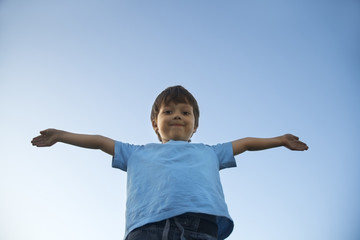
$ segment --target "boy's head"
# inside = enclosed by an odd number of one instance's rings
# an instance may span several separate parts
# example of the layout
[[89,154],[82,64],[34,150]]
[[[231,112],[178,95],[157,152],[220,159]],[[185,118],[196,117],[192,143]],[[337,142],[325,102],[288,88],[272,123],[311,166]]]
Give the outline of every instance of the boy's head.
[[[174,87],[169,87],[160,93],[153,103],[151,114],[151,121],[154,129],[160,141],[164,143],[170,139],[165,139],[166,136],[160,136],[166,134],[170,131],[182,131],[184,130],[188,132],[191,130],[190,127],[193,128],[191,133],[188,139],[173,139],[176,140],[186,140],[190,141],[190,138],[197,128],[199,124],[199,108],[196,100],[191,93],[181,86],[172,86]],[[180,128],[171,130],[170,126],[175,128],[176,126]],[[164,126],[164,121],[166,121],[166,126]]]

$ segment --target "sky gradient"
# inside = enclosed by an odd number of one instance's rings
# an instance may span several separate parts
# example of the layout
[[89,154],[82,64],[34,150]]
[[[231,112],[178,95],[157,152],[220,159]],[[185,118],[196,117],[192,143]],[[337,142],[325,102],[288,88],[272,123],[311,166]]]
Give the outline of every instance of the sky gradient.
[[125,225],[126,173],[111,167],[111,157],[99,151],[81,149],[60,143],[50,148],[34,148],[29,141],[42,130],[51,127],[79,133],[99,134],[125,142],[140,144],[158,141],[150,122],[150,110],[155,97],[166,87],[179,84],[188,89],[198,101],[200,109],[200,125],[191,142],[214,144],[246,137],[271,137],[289,133],[299,136],[311,148],[305,152],[291,152],[283,147],[259,152],[247,152],[236,157],[238,167],[221,171],[222,182],[228,207],[236,225],[229,240],[360,240],[360,154],[359,150],[360,94],[360,2],[355,0],[331,1],[263,1],[126,1],[104,0],[76,1],[4,0],[0,2],[0,147],[0,240],[122,239]]

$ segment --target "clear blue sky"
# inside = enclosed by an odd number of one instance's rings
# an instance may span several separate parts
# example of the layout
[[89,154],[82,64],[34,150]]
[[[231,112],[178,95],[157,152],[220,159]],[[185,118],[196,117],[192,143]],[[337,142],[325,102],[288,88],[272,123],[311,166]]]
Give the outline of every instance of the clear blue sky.
[[262,1],[149,1],[81,0],[77,1],[3,0],[0,4],[0,227],[0,240],[50,240],[105,239],[123,239],[126,190],[126,173],[111,168],[111,157],[99,151],[81,149],[62,144],[40,149],[31,146],[30,141],[41,130],[52,127],[75,132],[101,134],[121,141],[139,144],[158,141],[150,122],[150,110],[155,97],[166,87],[180,83],[195,95],[200,105],[200,126],[192,141],[213,144],[250,136],[259,137],[270,137],[288,133],[296,134],[311,147],[308,152],[291,152],[284,148],[245,153],[236,157],[238,167],[220,172],[229,210],[235,222],[235,228],[229,240],[360,240],[360,154],[359,150],[360,96],[360,2],[355,0],[329,1]]

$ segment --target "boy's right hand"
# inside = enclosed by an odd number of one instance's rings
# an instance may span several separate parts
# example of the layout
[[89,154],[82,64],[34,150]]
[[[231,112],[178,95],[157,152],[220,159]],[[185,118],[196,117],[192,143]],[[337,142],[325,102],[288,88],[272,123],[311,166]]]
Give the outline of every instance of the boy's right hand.
[[40,131],[40,135],[34,138],[33,138],[31,142],[33,146],[40,147],[48,147],[53,145],[58,142],[57,138],[59,133],[59,130],[53,129],[45,129],[47,130]]

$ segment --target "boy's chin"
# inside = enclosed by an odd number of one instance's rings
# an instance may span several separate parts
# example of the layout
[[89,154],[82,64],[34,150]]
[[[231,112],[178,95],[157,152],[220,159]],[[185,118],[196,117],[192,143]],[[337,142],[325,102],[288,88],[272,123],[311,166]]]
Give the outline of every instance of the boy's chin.
[[184,138],[178,137],[173,137],[169,138],[169,141],[172,141],[170,140],[175,141],[187,141],[189,140]]

